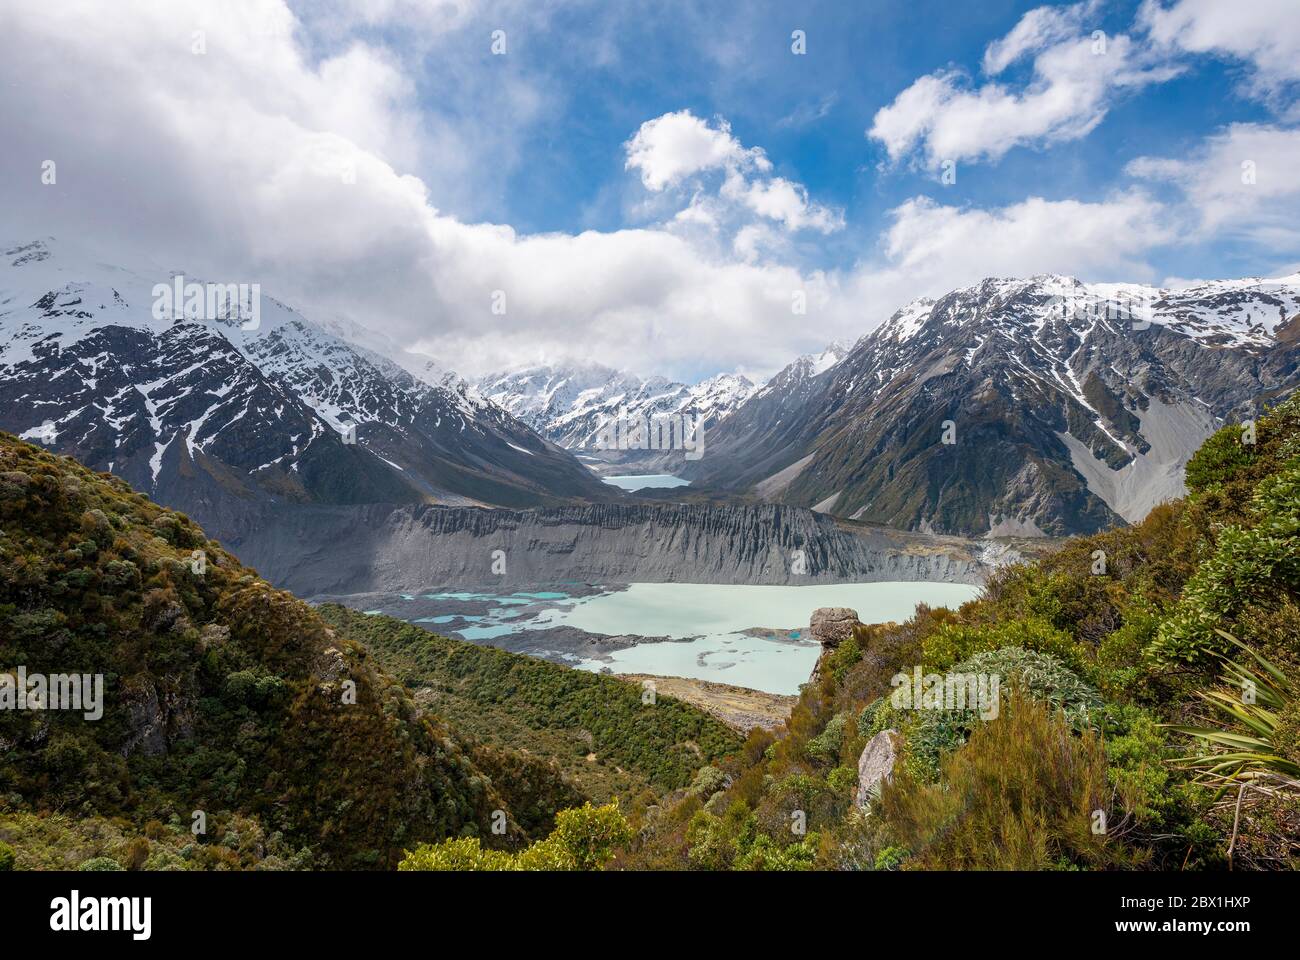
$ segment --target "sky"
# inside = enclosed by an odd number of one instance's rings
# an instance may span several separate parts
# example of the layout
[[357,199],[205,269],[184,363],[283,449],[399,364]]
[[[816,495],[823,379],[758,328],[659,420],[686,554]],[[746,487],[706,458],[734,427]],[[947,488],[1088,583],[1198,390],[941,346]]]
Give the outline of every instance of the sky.
[[1182,284],[1195,279],[1294,274],[1300,265],[1300,0],[1084,0],[1078,3],[924,0],[805,2],[700,0],[14,0],[0,5],[0,242],[51,236],[78,243],[102,260],[224,282],[255,282],[311,319],[348,318],[469,376],[531,364],[585,360],[692,381],[724,370],[767,376],[799,354],[863,336],[905,303],[994,276],[1073,275],[1085,280]]

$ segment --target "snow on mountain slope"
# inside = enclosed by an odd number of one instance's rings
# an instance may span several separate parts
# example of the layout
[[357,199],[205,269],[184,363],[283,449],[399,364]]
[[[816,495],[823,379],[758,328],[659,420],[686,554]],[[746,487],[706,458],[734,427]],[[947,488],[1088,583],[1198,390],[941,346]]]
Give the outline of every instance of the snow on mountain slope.
[[1184,461],[1224,418],[1250,416],[1259,403],[1293,389],[1300,374],[1295,319],[1300,310],[1300,277],[1201,282],[1175,291],[1130,284],[1090,284],[1055,275],[1020,279],[989,279],[934,300],[918,299],[900,309],[824,375],[812,377],[796,362],[720,425],[704,458],[683,468],[690,479],[858,519],[923,530],[968,534],[1084,532],[1140,517],[1159,502],[1181,494]]
[[175,272],[151,267],[132,270],[99,262],[71,245],[46,240],[0,247],[0,427],[37,438],[99,470],[109,470],[162,499],[197,507],[221,497],[353,503],[432,499],[518,506],[604,492],[587,470],[444,370],[423,379],[375,350],[318,327],[268,295],[242,291],[239,298],[177,318],[155,307],[155,285],[171,283]]
[[600,429],[626,411],[627,417],[646,419],[659,414],[703,415],[706,429],[717,424],[747,400],[758,388],[744,375],[721,373],[692,386],[659,377],[645,378],[597,364],[572,364],[561,366],[540,366],[486,376],[477,385],[482,394],[531,426],[548,439],[570,450],[595,451]]

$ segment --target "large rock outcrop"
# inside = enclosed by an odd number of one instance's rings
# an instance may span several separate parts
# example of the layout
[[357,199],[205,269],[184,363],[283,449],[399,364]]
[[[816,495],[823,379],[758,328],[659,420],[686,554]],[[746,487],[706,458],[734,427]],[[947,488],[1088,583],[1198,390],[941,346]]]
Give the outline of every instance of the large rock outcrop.
[[858,767],[858,788],[855,803],[858,808],[865,808],[873,796],[878,796],[880,786],[890,781],[898,756],[900,736],[898,730],[888,729],[876,734],[867,744],[859,758]]
[[816,609],[810,617],[809,636],[821,644],[822,650],[810,678],[810,683],[815,686],[821,682],[824,663],[840,644],[851,637],[860,623],[857,611],[846,607],[826,607]]
[[845,607],[827,607],[814,610],[810,622],[810,636],[825,648],[834,648],[852,636],[854,627],[859,623],[858,611]]

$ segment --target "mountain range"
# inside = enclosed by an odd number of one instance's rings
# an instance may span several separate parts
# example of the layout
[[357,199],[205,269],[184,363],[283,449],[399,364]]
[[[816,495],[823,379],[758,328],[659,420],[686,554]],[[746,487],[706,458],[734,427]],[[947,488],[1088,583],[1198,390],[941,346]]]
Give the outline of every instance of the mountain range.
[[158,288],[194,281],[176,272],[106,266],[52,239],[4,247],[0,263],[0,427],[75,457],[197,517],[217,522],[223,510],[251,503],[449,503],[523,507],[605,497],[609,490],[571,456],[428,358],[374,349],[383,339],[355,325],[316,324],[269,296],[227,298],[213,315],[155,309]]
[[1271,280],[1203,281],[1175,291],[1130,284],[1088,284],[1063,276],[986,280],[936,299],[918,299],[901,308],[837,362],[819,371],[802,359],[779,374],[709,434],[706,456],[680,468],[697,485],[874,523],[945,534],[1038,536],[1088,532],[1143,518],[1153,505],[1182,495],[1183,466],[1198,444],[1228,418],[1248,418],[1295,387],[1300,359],[1300,275]]
[[646,378],[591,362],[534,366],[515,371],[490,374],[478,381],[478,388],[485,396],[553,442],[569,450],[582,451],[589,457],[620,462],[648,458],[645,452],[602,449],[600,435],[610,422],[622,416],[643,422],[668,413],[702,418],[705,430],[715,426],[746,402],[759,388],[745,375],[723,372],[691,386],[659,376]]
[[[6,246],[0,259],[0,427],[115,476],[201,521],[222,540],[254,542],[269,516],[302,530],[283,510],[358,510],[355,523],[389,525],[393,507],[558,507],[626,498],[592,473],[617,469],[683,475],[705,499],[774,503],[925,534],[1027,537],[1089,532],[1141,519],[1154,505],[1181,495],[1188,455],[1227,418],[1248,418],[1295,387],[1300,351],[1300,277],[1199,282],[1174,290],[1131,284],[1090,284],[1059,275],[986,280],[938,298],[913,300],[856,342],[797,359],[761,386],[741,374],[723,373],[692,385],[586,363],[531,367],[467,382],[434,359],[405,351],[363,325],[328,317],[315,322],[271,297],[241,293],[215,311],[158,310],[158,289],[190,281],[176,271],[110,266],[54,239]],[[601,427],[620,414],[647,419],[662,413],[704,417],[707,444],[699,461],[674,451],[597,449]],[[292,569],[288,544],[250,546]]]

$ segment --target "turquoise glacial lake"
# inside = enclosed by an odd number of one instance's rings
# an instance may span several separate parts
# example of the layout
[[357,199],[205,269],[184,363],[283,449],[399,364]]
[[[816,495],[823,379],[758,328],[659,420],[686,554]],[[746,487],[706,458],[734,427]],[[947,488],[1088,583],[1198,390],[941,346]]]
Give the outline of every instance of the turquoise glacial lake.
[[690,481],[671,475],[613,475],[600,477],[604,482],[628,491],[656,488],[670,488],[690,485]]
[[812,612],[819,607],[850,607],[867,623],[907,620],[918,603],[954,608],[978,595],[980,588],[962,584],[922,582],[878,582],[800,586],[721,585],[678,583],[641,583],[620,587],[585,587],[570,594],[561,586],[534,592],[502,593],[469,591],[422,594],[420,600],[472,605],[473,613],[435,609],[430,615],[403,615],[402,606],[417,598],[404,594],[394,606],[371,610],[438,627],[453,637],[511,648],[509,636],[528,630],[533,653],[540,655],[536,639],[549,629],[566,625],[590,633],[648,639],[627,648],[583,655],[581,645],[557,643],[558,659],[578,669],[698,678],[781,694],[793,694],[807,681],[821,649],[805,635]]
[[[808,678],[821,650],[805,636],[811,613],[819,607],[843,606],[855,609],[864,622],[902,621],[911,616],[917,603],[954,607],[977,596],[980,588],[962,584],[918,582],[879,582],[875,583],[800,586],[713,585],[705,584],[632,584],[626,589],[579,599],[541,614],[520,628],[535,629],[564,624],[591,632],[673,638],[676,642],[645,643],[576,665],[583,669],[699,678],[781,694],[794,694]],[[753,628],[774,628],[779,634],[758,636],[744,632]]]

